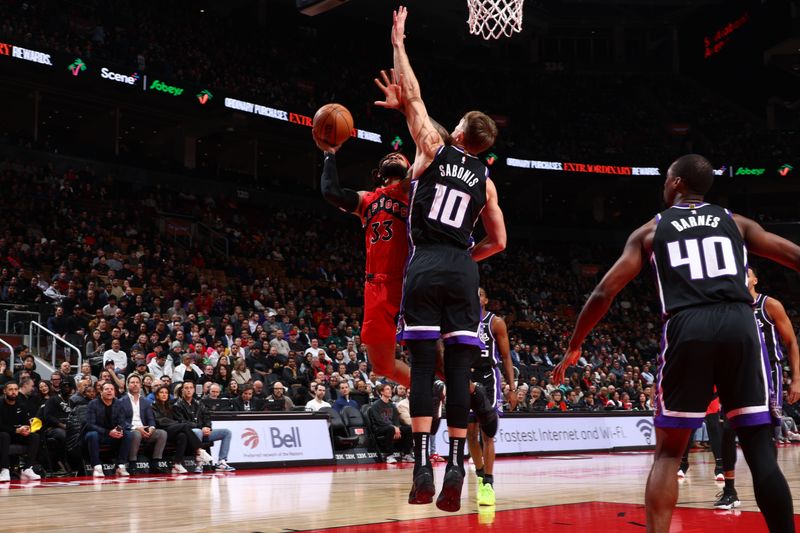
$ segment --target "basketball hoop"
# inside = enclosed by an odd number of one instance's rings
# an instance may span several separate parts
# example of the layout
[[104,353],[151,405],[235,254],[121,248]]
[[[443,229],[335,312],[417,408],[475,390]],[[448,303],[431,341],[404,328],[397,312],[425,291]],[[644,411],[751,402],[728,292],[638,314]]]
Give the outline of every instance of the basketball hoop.
[[468,23],[471,34],[481,36],[486,40],[499,38],[503,36],[508,37],[520,32],[522,28],[523,6],[524,0],[467,0],[469,11]]

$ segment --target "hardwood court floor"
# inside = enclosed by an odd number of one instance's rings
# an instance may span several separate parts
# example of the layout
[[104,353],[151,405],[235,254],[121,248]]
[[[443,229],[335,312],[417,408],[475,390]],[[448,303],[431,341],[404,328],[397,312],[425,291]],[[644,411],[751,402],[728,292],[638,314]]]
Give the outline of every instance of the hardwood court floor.
[[[434,505],[411,506],[406,503],[412,465],[390,465],[238,471],[234,473],[175,476],[141,476],[122,481],[111,477],[96,482],[90,478],[0,485],[3,531],[132,531],[137,532],[170,531],[280,532],[326,530],[335,533],[444,532],[483,531],[568,532],[581,531],[644,531],[643,493],[645,481],[653,458],[651,453],[632,453],[498,459],[495,470],[497,506],[479,511],[474,501],[476,482],[470,466],[459,514],[441,513]],[[693,453],[687,478],[682,484],[672,530],[685,532],[716,531],[754,533],[767,530],[755,506],[748,468],[740,454],[737,487],[743,505],[735,512],[718,512],[710,508],[721,485],[713,481],[713,460],[709,452]],[[779,449],[779,460],[793,491],[796,510],[800,510],[800,446]],[[437,487],[441,485],[443,466],[435,468]]]

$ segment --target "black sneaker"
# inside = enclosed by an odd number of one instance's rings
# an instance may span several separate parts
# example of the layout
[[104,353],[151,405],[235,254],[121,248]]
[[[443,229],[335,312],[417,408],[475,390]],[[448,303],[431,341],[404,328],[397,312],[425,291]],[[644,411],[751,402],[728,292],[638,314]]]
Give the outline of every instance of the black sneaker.
[[721,509],[730,510],[740,506],[741,503],[736,492],[735,491],[729,492],[722,491],[722,492],[718,494],[719,498],[714,504],[715,509]]
[[458,467],[450,466],[445,473],[442,489],[436,501],[436,506],[441,510],[451,512],[455,512],[460,510],[461,504],[460,505],[462,486],[463,488],[464,475]]
[[169,468],[161,466],[161,460],[153,460],[150,465],[149,472],[152,474],[157,474],[162,475],[171,474],[172,470]]
[[432,502],[435,492],[435,488],[432,468],[429,466],[422,466],[414,476],[412,487],[408,499],[408,504],[428,504]]

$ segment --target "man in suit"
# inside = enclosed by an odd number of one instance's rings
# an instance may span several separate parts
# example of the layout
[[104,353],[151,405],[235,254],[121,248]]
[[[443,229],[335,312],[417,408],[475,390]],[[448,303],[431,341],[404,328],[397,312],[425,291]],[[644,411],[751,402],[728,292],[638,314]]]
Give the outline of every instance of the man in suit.
[[233,400],[233,411],[263,411],[265,407],[265,403],[262,399],[254,397],[254,389],[252,384],[246,384],[242,386],[239,397]]
[[124,411],[126,426],[132,429],[131,444],[128,459],[130,464],[131,472],[134,472],[139,450],[143,443],[148,448],[152,447],[152,460],[150,464],[150,473],[169,474],[170,470],[159,465],[163,457],[163,452],[167,442],[167,432],[161,429],[155,429],[156,423],[151,402],[140,394],[141,390],[141,377],[136,373],[128,375],[127,384],[128,393],[122,397],[119,401]]
[[85,440],[89,449],[90,458],[93,466],[93,477],[104,477],[99,451],[101,445],[110,445],[116,448],[117,467],[116,472],[117,476],[124,477],[129,477],[126,465],[133,437],[130,427],[126,421],[125,411],[120,401],[115,398],[115,385],[110,382],[105,382],[102,388],[100,397],[89,402],[87,411]]

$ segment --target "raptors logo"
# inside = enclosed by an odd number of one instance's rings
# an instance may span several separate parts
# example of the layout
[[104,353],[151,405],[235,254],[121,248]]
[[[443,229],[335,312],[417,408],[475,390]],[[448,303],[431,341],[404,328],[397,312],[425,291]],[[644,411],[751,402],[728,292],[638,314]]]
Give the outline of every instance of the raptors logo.
[[243,445],[254,449],[258,446],[259,442],[259,436],[255,429],[251,428],[245,428],[245,429],[241,436],[243,443]]

